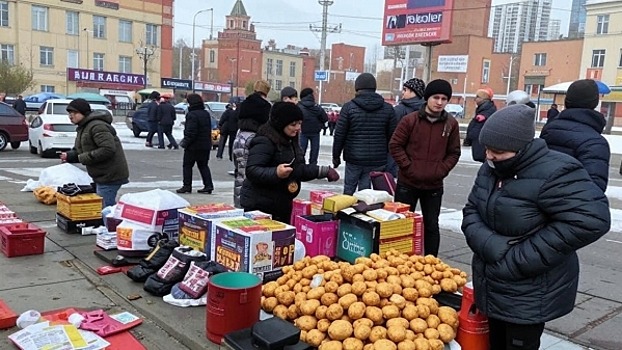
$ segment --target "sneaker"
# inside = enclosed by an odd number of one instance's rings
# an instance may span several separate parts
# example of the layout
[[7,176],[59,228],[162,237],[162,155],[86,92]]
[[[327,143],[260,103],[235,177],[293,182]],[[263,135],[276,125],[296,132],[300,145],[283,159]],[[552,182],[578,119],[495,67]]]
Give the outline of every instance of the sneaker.
[[210,189],[206,187],[203,188],[198,190],[197,189],[197,193],[212,194],[213,189]]
[[193,190],[189,187],[184,187],[186,186],[182,187],[176,190],[176,193],[191,193],[192,191]]

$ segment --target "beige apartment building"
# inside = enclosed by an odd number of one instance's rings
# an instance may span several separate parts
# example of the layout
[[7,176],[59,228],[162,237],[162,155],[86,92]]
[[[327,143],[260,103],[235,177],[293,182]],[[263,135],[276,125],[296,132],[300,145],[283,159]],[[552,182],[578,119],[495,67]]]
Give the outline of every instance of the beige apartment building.
[[594,0],[586,3],[586,20],[584,41],[581,61],[580,78],[590,78],[600,80],[612,87],[612,93],[602,96],[601,111],[606,115],[615,117],[615,125],[622,125],[622,1],[602,0]]
[[300,92],[303,87],[302,85],[303,65],[303,57],[296,53],[290,53],[268,49],[263,51],[263,55],[262,71],[261,75],[264,80],[268,81],[274,90],[278,92],[283,88],[287,86],[291,86]]
[[[160,77],[171,77],[172,59],[173,0],[0,0],[0,59],[32,69],[36,85],[24,94],[39,92],[54,92],[62,94],[70,94],[77,91],[90,91],[95,92],[99,89],[114,89],[128,91],[138,90],[146,86],[160,86]],[[143,78],[146,69],[147,81]]]

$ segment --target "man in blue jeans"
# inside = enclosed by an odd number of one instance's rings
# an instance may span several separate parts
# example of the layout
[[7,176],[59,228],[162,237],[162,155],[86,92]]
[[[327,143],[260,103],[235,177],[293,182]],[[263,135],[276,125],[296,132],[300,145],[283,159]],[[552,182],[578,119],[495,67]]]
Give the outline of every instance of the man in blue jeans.
[[317,165],[320,145],[320,132],[328,121],[328,117],[325,111],[315,101],[312,88],[304,88],[300,94],[300,100],[297,105],[301,110],[303,114],[303,119],[300,137],[300,144],[303,154],[306,154],[308,144],[311,143],[311,147],[308,164]]
[[383,171],[387,164],[388,143],[396,127],[397,120],[392,106],[384,101],[383,97],[376,93],[376,79],[371,73],[362,73],[355,81],[355,88],[356,94],[354,98],[343,106],[335,129],[332,153],[334,167],[336,168],[340,165],[342,152],[346,163],[344,186],[344,194],[352,194],[357,190],[367,189],[371,187],[369,172],[374,171]]

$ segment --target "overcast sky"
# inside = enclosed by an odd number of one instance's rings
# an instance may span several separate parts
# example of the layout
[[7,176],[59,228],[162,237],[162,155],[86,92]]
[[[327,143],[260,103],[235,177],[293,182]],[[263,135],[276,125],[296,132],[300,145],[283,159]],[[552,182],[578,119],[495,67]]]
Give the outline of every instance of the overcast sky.
[[[268,39],[275,39],[279,48],[289,44],[312,48],[320,48],[320,33],[313,33],[308,26],[321,27],[322,7],[317,1],[311,0],[292,1],[288,0],[243,0],[244,5],[251,20],[255,24],[258,37],[266,43]],[[334,4],[329,7],[328,23],[332,27],[342,24],[341,33],[330,33],[327,38],[327,48],[330,44],[340,42],[367,47],[371,50],[380,47],[382,24],[383,0],[334,0]],[[223,29],[225,18],[232,10],[235,0],[202,1],[190,0],[175,0],[175,39],[184,39],[187,44],[191,44],[193,15],[200,10],[213,7],[213,20],[214,36]],[[570,15],[569,4],[570,0],[553,0],[553,8],[551,19],[562,19],[562,33],[566,34]],[[211,23],[211,10],[200,14],[196,17],[195,34],[195,42],[198,47],[201,38],[209,38]],[[493,0],[493,5],[513,2],[517,0]],[[373,53],[368,51],[368,57]]]

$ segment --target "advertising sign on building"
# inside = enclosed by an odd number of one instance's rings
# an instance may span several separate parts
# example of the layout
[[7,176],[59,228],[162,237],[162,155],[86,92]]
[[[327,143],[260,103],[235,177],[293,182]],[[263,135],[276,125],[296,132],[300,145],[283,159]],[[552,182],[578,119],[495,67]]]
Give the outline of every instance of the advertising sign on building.
[[450,55],[442,56],[442,55],[438,57],[438,64],[437,71],[440,72],[460,73],[464,73],[467,71],[468,63],[468,55]]
[[200,91],[214,92],[221,93],[230,93],[231,91],[231,86],[228,84],[209,82],[201,82],[195,81],[195,90]]
[[192,81],[190,80],[181,79],[169,78],[161,78],[161,87],[171,88],[174,89],[191,90]]
[[99,71],[85,69],[71,68],[67,68],[67,79],[70,81],[74,81],[96,83],[102,83],[121,84],[139,86],[145,86],[145,76],[141,75],[126,73]]
[[345,75],[345,80],[348,81],[355,81],[361,73],[357,72],[346,72]]
[[382,42],[383,46],[430,43],[444,43],[451,42],[451,28],[453,5],[453,0],[385,0]]

